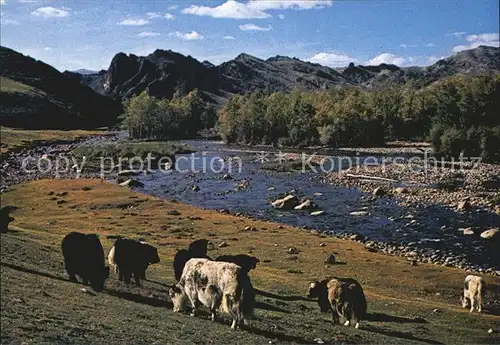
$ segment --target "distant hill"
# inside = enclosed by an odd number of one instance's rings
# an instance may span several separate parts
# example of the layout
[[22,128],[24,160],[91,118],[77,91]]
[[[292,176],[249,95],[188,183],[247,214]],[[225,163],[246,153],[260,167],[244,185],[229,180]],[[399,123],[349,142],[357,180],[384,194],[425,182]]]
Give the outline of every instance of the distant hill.
[[289,91],[295,88],[314,91],[332,89],[349,85],[367,88],[374,88],[386,85],[400,84],[413,80],[425,85],[455,74],[473,75],[482,74],[494,74],[500,72],[500,48],[481,46],[474,49],[461,52],[450,57],[443,59],[428,67],[413,67],[401,68],[395,65],[383,64],[376,66],[367,66],[350,64],[344,68],[332,68],[284,56],[277,56],[265,60],[246,54],[241,54],[234,59],[215,66],[207,61],[200,62],[190,56],[186,56],[169,50],[157,50],[153,53],[144,57],[119,53],[113,59],[108,70],[90,75],[76,75],[81,83],[89,86],[99,93],[118,99],[126,99],[145,90],[155,97],[171,98],[176,91],[187,92],[195,88],[200,89],[207,99],[215,103],[222,103],[233,94],[241,94],[256,90]]
[[57,128],[61,129],[78,128],[92,128],[116,124],[117,115],[121,112],[121,104],[98,93],[65,74],[61,73],[49,65],[5,47],[0,46],[0,75],[1,79],[0,100],[2,105],[0,113],[0,125],[28,128]]
[[95,71],[86,69],[79,69],[75,71],[71,71],[74,73],[80,74],[82,75],[86,75],[97,74],[98,72],[99,71]]

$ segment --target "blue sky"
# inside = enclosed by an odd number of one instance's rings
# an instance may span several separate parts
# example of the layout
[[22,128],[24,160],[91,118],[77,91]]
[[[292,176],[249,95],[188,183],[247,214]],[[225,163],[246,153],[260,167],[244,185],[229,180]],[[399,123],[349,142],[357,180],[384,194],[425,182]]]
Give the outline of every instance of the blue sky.
[[217,64],[233,58],[243,52],[263,58],[279,55],[286,55],[335,67],[347,65],[351,61],[362,64],[393,63],[402,66],[430,64],[441,58],[462,50],[476,47],[480,44],[498,46],[499,0],[439,0],[347,1],[307,0],[265,1],[257,0],[225,1],[79,0],[1,0],[1,44],[46,62],[61,70],[86,68],[96,70],[108,67],[113,56],[119,52],[147,55],[157,49],[169,49]]

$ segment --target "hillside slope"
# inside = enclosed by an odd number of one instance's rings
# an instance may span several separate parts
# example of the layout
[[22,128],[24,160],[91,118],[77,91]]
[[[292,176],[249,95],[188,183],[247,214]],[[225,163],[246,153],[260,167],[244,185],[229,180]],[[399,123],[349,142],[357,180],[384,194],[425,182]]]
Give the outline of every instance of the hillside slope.
[[1,86],[0,99],[2,106],[0,114],[0,125],[37,129],[49,129],[92,128],[114,124],[118,115],[121,111],[121,104],[102,95],[44,63],[0,45],[0,66]]

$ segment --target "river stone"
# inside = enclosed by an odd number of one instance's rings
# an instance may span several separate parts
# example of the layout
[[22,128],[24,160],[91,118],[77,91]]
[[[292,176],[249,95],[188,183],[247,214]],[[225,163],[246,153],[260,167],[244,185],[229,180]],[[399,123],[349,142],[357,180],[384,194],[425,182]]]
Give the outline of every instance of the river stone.
[[498,239],[500,231],[499,229],[490,229],[481,233],[481,238],[486,239]]
[[124,182],[120,183],[120,186],[132,188],[133,187],[144,187],[144,185],[143,183],[132,179],[129,179]]
[[287,195],[286,197],[282,199],[278,199],[270,204],[277,209],[290,210],[294,208],[294,207],[298,205],[298,198],[293,195]]
[[309,210],[313,208],[314,206],[311,200],[307,199],[299,205],[294,208],[296,210]]
[[196,191],[195,192],[200,190],[200,187],[197,185],[192,185],[191,188],[192,191]]
[[378,186],[380,187],[375,188],[372,193],[375,196],[379,196],[377,197],[383,196],[387,193],[385,191],[382,187]]
[[134,170],[123,170],[118,172],[118,176],[136,176],[140,174],[140,171]]
[[332,265],[336,263],[336,258],[334,254],[329,254],[329,256],[325,259],[324,263],[327,264]]
[[360,241],[364,239],[364,236],[360,234],[356,233],[358,234],[354,234],[350,236],[350,239],[354,241]]
[[289,247],[287,252],[290,254],[299,254],[299,250],[295,247]]
[[457,211],[469,211],[472,207],[472,206],[468,200],[464,200],[460,202],[459,203],[457,206]]
[[409,192],[407,188],[403,187],[398,187],[394,189],[394,193],[397,194],[405,194]]
[[312,216],[316,216],[323,215],[324,213],[324,211],[320,210],[318,211],[311,212],[310,216],[311,215]]
[[355,212],[350,212],[350,215],[353,216],[365,216],[369,215],[369,212],[365,211],[353,211]]
[[475,234],[474,230],[470,227],[466,228],[461,228],[458,230],[463,232],[463,235],[470,236],[468,235],[473,235]]

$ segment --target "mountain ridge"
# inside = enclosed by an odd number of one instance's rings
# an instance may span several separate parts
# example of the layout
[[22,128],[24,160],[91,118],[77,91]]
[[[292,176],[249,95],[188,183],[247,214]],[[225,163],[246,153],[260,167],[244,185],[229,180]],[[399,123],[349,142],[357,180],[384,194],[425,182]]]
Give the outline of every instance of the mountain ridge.
[[126,99],[146,90],[153,96],[163,98],[171,98],[175,92],[185,93],[195,88],[199,89],[210,102],[223,103],[231,94],[242,94],[258,90],[281,91],[290,91],[295,88],[309,91],[335,89],[346,86],[357,86],[365,88],[374,88],[392,84],[402,84],[412,80],[419,81],[426,85],[446,77],[457,74],[471,75],[500,73],[500,49],[496,47],[482,46],[470,50],[462,51],[428,66],[399,67],[391,64],[369,65],[357,65],[353,63],[341,68],[333,68],[287,56],[277,55],[264,60],[243,52],[231,60],[215,65],[206,60],[201,62],[190,56],[185,56],[171,50],[157,50],[146,56],[128,55],[122,52],[115,55],[108,69],[92,75],[80,76],[80,81],[102,94],[118,99]]

